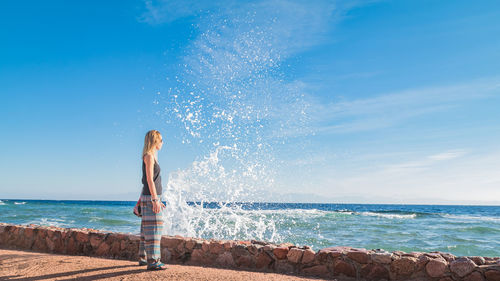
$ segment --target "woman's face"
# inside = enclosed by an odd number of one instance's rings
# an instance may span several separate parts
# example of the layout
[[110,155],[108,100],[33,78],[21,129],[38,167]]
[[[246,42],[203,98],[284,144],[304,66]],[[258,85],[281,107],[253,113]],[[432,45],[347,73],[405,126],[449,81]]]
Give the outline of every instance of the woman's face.
[[159,139],[160,139],[156,145],[156,149],[159,150],[162,148],[163,142],[162,136],[160,135]]

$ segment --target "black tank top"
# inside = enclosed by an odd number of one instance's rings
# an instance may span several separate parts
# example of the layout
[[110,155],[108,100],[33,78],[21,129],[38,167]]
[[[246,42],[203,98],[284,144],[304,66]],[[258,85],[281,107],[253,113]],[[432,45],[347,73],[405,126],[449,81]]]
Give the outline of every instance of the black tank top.
[[[154,166],[153,179],[155,186],[157,195],[161,195],[162,191],[161,179],[160,172],[160,167],[156,160],[154,162]],[[142,162],[142,172],[143,176],[142,177],[143,189],[142,194],[145,195],[151,195],[149,188],[149,187],[146,176],[146,168],[144,160]]]

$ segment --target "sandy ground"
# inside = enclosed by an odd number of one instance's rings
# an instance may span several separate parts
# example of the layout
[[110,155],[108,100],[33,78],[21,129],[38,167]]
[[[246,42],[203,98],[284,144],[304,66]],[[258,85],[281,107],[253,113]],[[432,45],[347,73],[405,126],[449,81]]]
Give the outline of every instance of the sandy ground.
[[136,262],[79,256],[72,256],[38,253],[22,251],[0,249],[0,280],[187,280],[191,281],[198,280],[292,280],[319,280],[309,278],[292,276],[270,273],[265,273],[193,266],[179,265],[169,265],[168,269],[164,271],[146,271],[146,266],[140,267]]

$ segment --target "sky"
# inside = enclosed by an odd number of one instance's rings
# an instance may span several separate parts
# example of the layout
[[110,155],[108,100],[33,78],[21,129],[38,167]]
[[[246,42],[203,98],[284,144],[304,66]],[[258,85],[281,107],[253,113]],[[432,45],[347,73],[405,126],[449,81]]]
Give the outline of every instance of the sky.
[[96,2],[38,1],[2,1],[0,8],[0,198],[36,199],[135,200],[141,191],[141,156],[144,134],[151,129],[159,129],[166,143],[158,155],[165,187],[180,177],[197,178],[203,163],[213,163],[215,151],[230,150],[228,154],[221,153],[216,171],[208,169],[202,177],[183,183],[186,188],[193,182],[207,194],[244,193],[249,200],[345,203],[465,204],[500,204],[500,21],[500,3],[496,1],[290,1],[127,1]]

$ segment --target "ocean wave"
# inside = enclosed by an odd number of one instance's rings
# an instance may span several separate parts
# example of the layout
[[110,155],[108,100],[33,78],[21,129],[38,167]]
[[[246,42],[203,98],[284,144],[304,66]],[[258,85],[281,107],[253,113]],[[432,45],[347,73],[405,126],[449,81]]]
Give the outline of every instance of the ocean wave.
[[357,212],[349,209],[335,210],[304,209],[259,210],[245,210],[241,209],[237,210],[211,209],[207,209],[209,213],[219,213],[223,215],[227,212],[245,216],[277,216],[283,218],[309,219],[314,218],[319,218],[323,217],[328,218],[340,218],[353,215],[360,216],[379,217],[389,219],[414,219],[420,217],[431,215],[427,213],[409,212],[396,210],[392,211],[373,211]]
[[19,205],[23,205],[27,203],[25,202],[14,202],[14,204]]
[[481,221],[496,222],[500,222],[500,217],[479,216],[467,215],[459,215],[445,214],[441,214],[441,216],[445,218],[462,220],[471,221]]
[[339,213],[348,214],[366,216],[373,216],[394,219],[414,219],[418,217],[422,217],[435,216],[435,214],[415,211],[393,210],[381,210],[359,211],[355,211],[347,209],[335,211]]
[[343,209],[339,210],[334,211],[338,213],[350,215],[355,214],[355,212],[351,210],[347,209]]
[[284,215],[293,216],[297,215],[301,216],[306,215],[322,215],[335,212],[331,211],[327,211],[315,209],[263,209],[251,210],[239,209],[228,207],[229,208],[213,209],[206,209],[207,212],[214,213],[223,213],[228,212],[241,214],[260,215]]
[[297,219],[301,220],[318,219],[322,218],[329,219],[344,218],[356,214],[354,211],[344,211],[330,210],[308,209],[283,209],[279,210],[239,210],[233,213],[243,216],[256,217],[262,216],[284,219]]
[[409,215],[415,215],[418,217],[435,217],[440,215],[438,213],[426,212],[421,212],[413,210],[409,211],[403,210],[391,209],[389,210],[371,210],[371,212],[378,213],[382,213],[382,214],[386,213],[390,214]]
[[431,215],[427,213],[411,212],[395,210],[385,211],[373,211],[357,212],[349,209],[333,210],[305,209],[285,209],[277,210],[273,209],[259,210],[248,210],[240,209],[236,210],[212,209],[207,209],[207,212],[224,214],[226,212],[233,212],[237,214],[254,216],[267,215],[274,215],[291,218],[292,217],[308,219],[308,218],[321,217],[332,217],[330,216],[341,217],[354,215],[363,216],[379,217],[391,219],[413,219],[420,217]]
[[360,215],[367,216],[372,216],[385,218],[392,219],[415,219],[417,216],[418,215],[414,213],[410,214],[394,214],[383,212],[385,213],[373,212],[361,212]]
[[394,210],[380,210],[358,211],[350,209],[325,210],[314,208],[310,209],[300,208],[270,209],[246,209],[242,208],[238,205],[227,205],[220,208],[204,208],[197,204],[194,204],[190,207],[199,208],[203,208],[207,212],[211,214],[215,214],[217,213],[222,215],[227,214],[247,216],[278,216],[284,218],[301,218],[308,219],[322,217],[327,217],[329,218],[336,217],[340,218],[353,215],[379,217],[391,219],[413,219],[423,217],[437,217],[439,214],[414,211]]
[[500,233],[500,229],[496,228],[489,227],[485,226],[474,226],[470,227],[466,227],[459,230],[457,231],[465,232],[469,232],[481,234]]
[[69,226],[68,225],[65,219],[50,218],[40,218],[40,219],[28,222],[28,224],[34,224],[48,226],[65,227]]
[[[99,210],[96,208],[82,208],[81,211],[84,214],[90,214],[95,212]],[[101,211],[100,209],[99,211]]]
[[100,221],[103,219],[99,217],[91,217],[89,221],[90,222],[95,222]]

